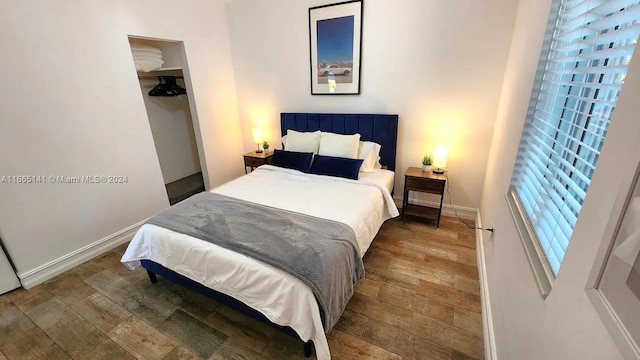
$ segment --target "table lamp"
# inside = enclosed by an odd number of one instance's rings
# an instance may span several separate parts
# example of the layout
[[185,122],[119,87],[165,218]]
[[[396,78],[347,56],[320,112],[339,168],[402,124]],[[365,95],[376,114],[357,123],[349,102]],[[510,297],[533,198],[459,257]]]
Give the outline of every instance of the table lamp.
[[445,146],[436,146],[434,152],[433,167],[435,168],[433,171],[434,174],[443,174],[444,172],[443,168],[447,166],[448,148]]
[[263,152],[261,148],[260,149],[260,145],[263,141],[261,129],[259,128],[253,128],[252,132],[254,144],[255,143],[257,144],[257,148],[256,153],[261,153]]

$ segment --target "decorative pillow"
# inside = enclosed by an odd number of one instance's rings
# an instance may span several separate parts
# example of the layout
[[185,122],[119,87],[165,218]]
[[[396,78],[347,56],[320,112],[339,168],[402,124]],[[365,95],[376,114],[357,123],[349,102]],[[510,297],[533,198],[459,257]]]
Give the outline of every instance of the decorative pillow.
[[360,170],[362,172],[372,172],[376,170],[376,164],[379,159],[379,153],[381,149],[381,145],[374,142],[364,141],[360,141],[359,144],[358,159],[362,159],[363,163]]
[[356,180],[358,179],[359,171],[362,164],[363,160],[319,155],[316,155],[310,168],[309,173],[320,175],[325,175],[346,178]]
[[311,152],[317,155],[319,146],[321,134],[320,130],[313,132],[299,132],[294,130],[288,129],[286,136],[286,141],[285,148],[287,151],[302,152]]
[[297,170],[304,172],[308,172],[313,156],[313,152],[299,152],[287,151],[276,149],[275,148],[271,163],[271,165],[275,166]]
[[321,155],[355,159],[358,157],[358,153],[360,134],[344,135],[327,132],[322,132],[321,134],[318,154]]

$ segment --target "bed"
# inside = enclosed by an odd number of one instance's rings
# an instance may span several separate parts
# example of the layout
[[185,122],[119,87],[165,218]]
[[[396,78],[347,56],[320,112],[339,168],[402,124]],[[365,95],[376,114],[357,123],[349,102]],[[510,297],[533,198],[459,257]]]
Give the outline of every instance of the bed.
[[[191,236],[151,224],[144,224],[133,238],[121,261],[131,268],[142,266],[148,271],[151,281],[156,282],[156,274],[193,289],[299,339],[303,341],[305,356],[310,356],[312,341],[319,359],[329,359],[330,355],[325,333],[326,314],[319,307],[319,300],[304,281],[280,269],[246,255],[203,241]],[[341,134],[361,134],[361,141],[372,141],[380,144],[380,163],[385,168],[372,173],[362,173],[358,181],[320,175],[312,175],[268,165],[261,166],[253,172],[211,190],[213,194],[293,213],[345,224],[352,229],[356,239],[358,256],[362,258],[383,222],[399,214],[390,193],[393,189],[398,115],[282,113],[281,128],[283,136],[289,130],[309,132],[318,130]]]

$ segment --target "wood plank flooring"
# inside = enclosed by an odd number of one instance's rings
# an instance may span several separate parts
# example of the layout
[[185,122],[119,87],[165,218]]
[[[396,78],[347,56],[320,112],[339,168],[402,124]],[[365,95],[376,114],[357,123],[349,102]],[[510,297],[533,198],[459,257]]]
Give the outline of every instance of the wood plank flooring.
[[[245,316],[220,305],[205,297],[162,279],[156,284],[150,283],[144,270],[131,271],[118,262],[125,247],[121,246],[29,290],[19,289],[0,297],[0,359],[245,359],[304,359],[301,343]],[[328,336],[329,346],[334,359],[484,359],[480,300],[475,248],[475,234],[457,219],[444,217],[440,229],[416,222],[391,220],[384,224],[364,259],[367,277],[356,285],[356,292],[339,322]]]

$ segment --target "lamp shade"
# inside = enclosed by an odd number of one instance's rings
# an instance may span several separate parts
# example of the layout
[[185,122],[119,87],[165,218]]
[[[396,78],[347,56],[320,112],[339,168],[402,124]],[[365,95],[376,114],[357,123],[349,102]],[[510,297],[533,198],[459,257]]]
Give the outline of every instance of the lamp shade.
[[447,166],[448,148],[445,146],[436,146],[435,148],[433,160],[433,167],[439,168],[443,168]]
[[253,128],[252,132],[253,138],[253,142],[257,144],[261,143],[263,140],[262,133],[260,128]]

